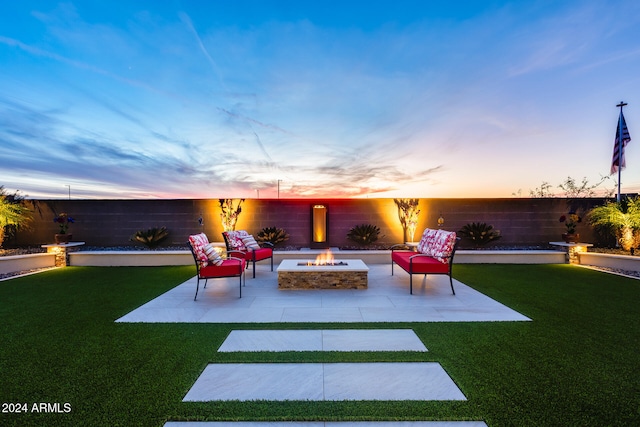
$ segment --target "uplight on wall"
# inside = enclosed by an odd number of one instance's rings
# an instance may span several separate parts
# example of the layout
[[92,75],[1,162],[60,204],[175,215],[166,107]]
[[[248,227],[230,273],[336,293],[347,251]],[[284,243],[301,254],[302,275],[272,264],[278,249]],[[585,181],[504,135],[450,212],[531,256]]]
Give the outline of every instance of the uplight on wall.
[[327,206],[318,204],[312,206],[312,241],[314,244],[325,243],[327,242],[327,235],[328,231],[327,220],[328,218],[327,211],[328,213]]

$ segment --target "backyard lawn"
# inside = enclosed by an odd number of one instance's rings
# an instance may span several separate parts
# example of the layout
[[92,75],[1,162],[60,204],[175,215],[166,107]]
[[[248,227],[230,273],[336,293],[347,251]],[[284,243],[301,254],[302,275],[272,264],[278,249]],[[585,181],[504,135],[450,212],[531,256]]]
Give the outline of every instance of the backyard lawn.
[[[116,319],[195,275],[195,267],[69,267],[0,282],[0,404],[0,425],[33,426],[161,426],[168,420],[308,421],[317,420],[483,420],[490,426],[640,426],[640,309],[640,281],[570,265],[455,265],[454,277],[530,318],[531,322],[344,324],[150,324],[114,323]],[[181,402],[184,396],[209,362],[359,362],[438,361],[469,400],[446,402]],[[232,329],[412,328],[429,349],[427,353],[399,352],[217,353],[218,348]]]

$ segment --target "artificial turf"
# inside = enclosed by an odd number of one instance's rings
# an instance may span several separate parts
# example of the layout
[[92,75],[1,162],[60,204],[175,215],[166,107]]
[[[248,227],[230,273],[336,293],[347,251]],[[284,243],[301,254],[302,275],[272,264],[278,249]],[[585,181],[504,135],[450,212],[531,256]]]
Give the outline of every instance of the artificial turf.
[[[483,420],[490,426],[618,426],[640,425],[640,319],[640,281],[568,265],[456,265],[454,277],[531,318],[531,322],[423,323],[385,324],[145,324],[114,323],[116,319],[194,275],[194,267],[70,267],[0,282],[0,403],[7,412],[0,411],[0,425],[33,426],[65,425],[110,426],[162,426],[166,420],[263,420],[267,421],[358,420]],[[181,402],[208,362],[309,362],[438,361],[469,399],[461,402]],[[396,328],[412,328],[429,349],[428,353],[406,352],[353,352],[217,353],[217,349],[232,329],[261,329]],[[17,404],[27,410],[16,414]]]

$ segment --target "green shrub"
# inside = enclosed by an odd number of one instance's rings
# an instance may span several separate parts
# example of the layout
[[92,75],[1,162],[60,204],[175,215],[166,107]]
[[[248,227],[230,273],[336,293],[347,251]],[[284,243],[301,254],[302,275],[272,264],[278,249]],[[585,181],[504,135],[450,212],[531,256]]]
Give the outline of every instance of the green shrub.
[[130,239],[132,241],[136,241],[142,243],[150,249],[154,249],[163,241],[168,237],[169,233],[166,227],[155,227],[150,229],[137,231]]
[[355,226],[351,228],[347,234],[347,238],[352,241],[358,244],[363,245],[368,245],[373,243],[378,240],[380,232],[380,228],[374,225],[370,224],[361,224]]
[[476,222],[467,224],[460,229],[458,233],[460,237],[473,243],[476,247],[483,246],[493,241],[500,239],[501,235],[499,230],[494,230],[492,226],[485,223],[474,223]]
[[604,230],[605,232],[613,234],[624,250],[628,251],[640,245],[640,197],[637,197],[624,200],[621,203],[608,201],[603,206],[594,207],[589,213],[589,220],[591,225],[596,228]]
[[289,239],[289,235],[284,229],[273,227],[267,227],[258,232],[256,240],[259,242],[267,242],[273,244],[274,246],[285,241]]

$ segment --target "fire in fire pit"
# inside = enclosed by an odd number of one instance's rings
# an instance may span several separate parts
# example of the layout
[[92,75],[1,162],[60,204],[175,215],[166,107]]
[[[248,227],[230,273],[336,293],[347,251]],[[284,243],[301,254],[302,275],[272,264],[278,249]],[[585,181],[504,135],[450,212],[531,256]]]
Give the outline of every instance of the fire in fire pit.
[[326,252],[318,255],[315,261],[311,261],[301,262],[297,264],[300,266],[345,266],[349,264],[341,261],[336,261],[333,256],[330,250]]

